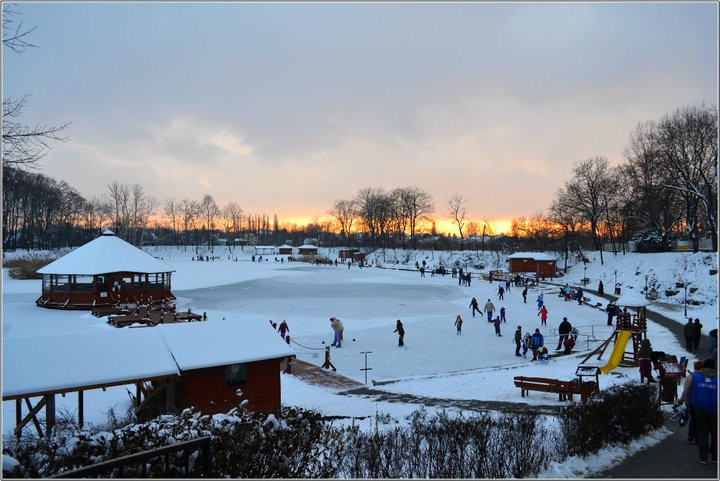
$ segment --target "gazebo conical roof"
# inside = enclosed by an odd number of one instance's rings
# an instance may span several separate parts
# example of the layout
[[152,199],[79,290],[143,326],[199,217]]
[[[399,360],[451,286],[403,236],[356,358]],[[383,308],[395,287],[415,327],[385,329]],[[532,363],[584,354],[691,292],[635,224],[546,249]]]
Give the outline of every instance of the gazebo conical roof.
[[77,275],[97,275],[118,272],[151,273],[175,272],[170,265],[157,259],[116,236],[112,231],[106,229],[102,235],[69,253],[37,271],[38,274]]

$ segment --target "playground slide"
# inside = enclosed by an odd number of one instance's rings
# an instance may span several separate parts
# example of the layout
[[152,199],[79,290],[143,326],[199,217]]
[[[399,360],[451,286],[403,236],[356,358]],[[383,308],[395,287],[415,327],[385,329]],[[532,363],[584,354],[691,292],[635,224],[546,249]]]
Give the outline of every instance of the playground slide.
[[626,345],[631,336],[631,331],[625,330],[620,330],[609,359],[606,365],[601,367],[600,370],[602,374],[606,374],[618,366],[624,354]]

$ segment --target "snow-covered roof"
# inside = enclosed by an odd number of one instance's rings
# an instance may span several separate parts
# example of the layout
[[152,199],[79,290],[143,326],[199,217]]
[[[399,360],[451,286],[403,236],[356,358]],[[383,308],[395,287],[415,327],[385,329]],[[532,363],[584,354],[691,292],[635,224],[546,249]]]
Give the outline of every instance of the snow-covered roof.
[[295,354],[294,350],[286,343],[266,320],[260,321],[217,321],[174,324],[163,324],[153,328],[160,331],[178,366],[183,371],[188,370],[290,356]]
[[266,246],[258,245],[253,247],[256,249],[275,249],[275,246],[269,245]]
[[525,259],[544,260],[549,261],[556,260],[556,257],[550,254],[545,253],[529,252],[518,252],[508,256],[508,259]]
[[164,376],[179,375],[181,371],[291,356],[296,353],[266,321],[211,321],[159,325],[153,328],[118,329],[48,336],[8,338],[3,340],[3,397],[48,392],[70,391],[82,387],[112,384]]
[[61,274],[94,275],[118,272],[153,273],[172,272],[176,270],[166,263],[157,259],[114,235],[112,231],[106,230],[101,236],[85,244],[37,271],[40,274]]
[[647,306],[651,303],[645,298],[636,293],[631,291],[623,294],[615,301],[615,304],[622,307],[638,307]]
[[300,249],[317,249],[317,246],[310,244],[304,244],[298,247]]
[[287,244],[285,244],[279,247],[280,248],[292,248],[294,247]]
[[3,339],[3,396],[10,396],[67,390],[79,387],[106,384],[180,374],[178,368],[159,331],[151,328],[108,330],[47,336],[8,338]]

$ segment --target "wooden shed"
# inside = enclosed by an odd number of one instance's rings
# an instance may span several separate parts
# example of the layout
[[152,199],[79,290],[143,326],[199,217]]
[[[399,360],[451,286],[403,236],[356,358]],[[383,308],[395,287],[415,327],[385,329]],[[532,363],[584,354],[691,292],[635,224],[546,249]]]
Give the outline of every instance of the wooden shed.
[[158,326],[181,372],[176,389],[176,404],[179,408],[193,407],[205,414],[224,413],[239,403],[238,389],[242,391],[242,398],[248,400],[248,409],[256,411],[274,410],[279,408],[281,400],[280,363],[284,358],[294,355],[294,351],[267,322],[212,321],[204,323],[171,324]]
[[357,251],[359,252],[354,252],[352,255],[352,260],[357,262],[361,261],[365,261],[366,255],[365,253],[361,252]]
[[305,244],[298,247],[298,254],[301,255],[317,255],[318,253],[318,249],[316,246],[309,244]]
[[338,257],[341,259],[352,259],[354,253],[359,252],[359,249],[353,249],[348,248],[344,249],[340,249],[338,252]]
[[275,246],[254,246],[254,253],[257,255],[272,255],[277,253],[276,250]]
[[37,271],[42,277],[42,293],[35,303],[41,307],[64,309],[90,309],[98,305],[115,304],[119,302],[140,302],[176,299],[171,291],[171,275],[174,269],[170,266],[119,238],[107,228],[102,235]]
[[291,255],[293,252],[293,247],[289,245],[286,244],[281,246],[278,249],[278,254],[283,255]]
[[509,271],[513,273],[535,273],[539,278],[548,277],[556,277],[556,260],[554,256],[544,253],[520,252],[508,256],[509,267]]

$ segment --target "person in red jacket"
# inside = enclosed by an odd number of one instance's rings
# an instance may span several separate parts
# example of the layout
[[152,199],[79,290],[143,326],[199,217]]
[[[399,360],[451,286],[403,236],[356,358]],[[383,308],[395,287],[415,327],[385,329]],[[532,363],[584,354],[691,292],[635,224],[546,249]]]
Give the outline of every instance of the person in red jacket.
[[545,306],[542,306],[541,310],[537,314],[541,317],[541,324],[543,325],[547,325],[547,323],[548,311]]

